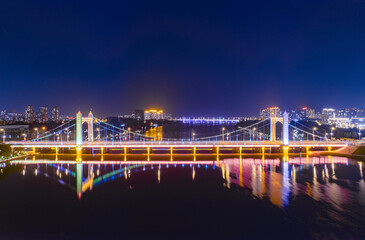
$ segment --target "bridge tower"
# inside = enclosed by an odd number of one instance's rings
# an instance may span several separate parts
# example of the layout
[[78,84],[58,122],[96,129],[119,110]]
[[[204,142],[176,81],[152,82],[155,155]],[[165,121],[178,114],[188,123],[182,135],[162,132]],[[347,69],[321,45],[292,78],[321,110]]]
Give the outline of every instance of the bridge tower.
[[88,140],[89,142],[93,142],[94,139],[93,134],[94,136],[93,132],[94,134],[93,129],[93,114],[91,110],[90,111],[88,115],[88,121],[87,119],[88,125]]
[[276,141],[276,123],[279,122],[283,123],[283,119],[282,117],[278,117],[278,112],[279,108],[277,107],[273,107],[269,109],[270,111],[270,141]]
[[283,115],[283,130],[282,141],[283,145],[289,145],[289,117],[287,112],[285,111]]
[[76,115],[76,144],[79,146],[81,146],[83,141],[82,138],[82,113],[79,111]]

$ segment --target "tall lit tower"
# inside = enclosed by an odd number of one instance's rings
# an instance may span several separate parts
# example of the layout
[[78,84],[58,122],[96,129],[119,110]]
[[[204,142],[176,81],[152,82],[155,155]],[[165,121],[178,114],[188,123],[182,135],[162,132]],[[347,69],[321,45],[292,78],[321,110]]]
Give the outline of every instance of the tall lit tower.
[[58,106],[54,106],[51,111],[51,120],[54,122],[58,122],[59,120],[59,111]]
[[79,111],[76,115],[76,144],[80,146],[81,144],[82,146],[82,113]]
[[93,142],[93,114],[91,110],[90,111],[88,115],[88,140],[89,142]]
[[287,112],[285,111],[283,115],[283,135],[282,142],[283,140],[283,145],[289,145],[289,117]]
[[34,120],[34,113],[33,106],[31,105],[27,105],[25,109],[25,122],[30,123],[32,123]]

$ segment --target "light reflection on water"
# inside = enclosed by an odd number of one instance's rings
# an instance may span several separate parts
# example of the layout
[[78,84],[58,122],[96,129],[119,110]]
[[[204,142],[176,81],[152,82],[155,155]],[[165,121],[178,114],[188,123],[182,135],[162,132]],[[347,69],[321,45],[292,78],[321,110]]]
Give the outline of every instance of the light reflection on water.
[[[168,169],[170,165],[174,167],[190,167],[192,180],[196,178],[196,168],[202,167],[216,169],[220,169],[227,188],[235,185],[252,191],[251,195],[255,198],[262,199],[268,198],[274,205],[284,208],[288,206],[290,199],[302,195],[306,195],[315,200],[329,203],[335,208],[341,211],[343,205],[353,201],[360,200],[361,205],[365,205],[365,186],[363,175],[362,163],[342,157],[326,156],[322,157],[306,157],[290,158],[288,162],[284,162],[279,159],[257,159],[253,158],[243,159],[226,159],[218,161],[202,161],[198,162],[180,161],[170,163],[165,161],[144,163],[140,162],[103,162],[75,163],[71,161],[57,161],[59,162],[41,160],[13,161],[9,165],[22,165],[22,174],[42,175],[56,180],[62,184],[67,184],[76,191],[79,198],[87,191],[106,182],[123,177],[127,179],[134,173],[140,171],[156,171],[156,177],[159,183],[161,179],[161,168]],[[351,173],[349,178],[337,176],[337,168],[343,170],[350,167],[354,167],[358,169],[356,174]],[[356,196],[353,195],[356,190]]]
[[340,209],[342,205],[350,202],[351,188],[353,188],[352,179],[341,178],[336,175],[336,168],[346,168],[349,164],[359,169],[358,172],[357,182],[358,194],[362,196],[365,194],[364,187],[362,164],[346,158],[326,156],[327,157],[305,159],[307,158],[292,158],[287,162],[283,162],[278,159],[262,161],[258,159],[225,159],[220,165],[222,175],[226,182],[228,189],[233,184],[252,190],[252,196],[261,199],[268,198],[274,205],[285,208],[289,203],[290,198],[294,198],[300,195],[306,195],[317,201],[322,201],[330,203],[334,207]]
[[[179,177],[187,176],[178,187],[169,188],[174,195],[181,191],[180,187],[193,188],[194,184],[201,190],[215,184],[217,188],[206,193],[214,198],[221,199],[222,194],[230,196],[229,202],[233,201],[232,197],[238,198],[243,195],[234,195],[236,189],[240,193],[244,193],[253,201],[264,202],[272,207],[289,215],[293,208],[302,208],[305,213],[307,212],[320,217],[303,216],[303,212],[296,209],[291,219],[300,218],[298,222],[307,221],[305,226],[313,231],[335,233],[339,229],[349,231],[348,236],[355,234],[363,236],[361,231],[353,233],[350,227],[353,225],[365,227],[365,187],[362,162],[340,157],[323,156],[319,157],[303,157],[291,158],[286,162],[276,159],[235,158],[216,161],[176,161],[172,162],[166,161],[136,162],[126,161],[84,161],[83,163],[61,160],[57,162],[53,161],[29,159],[25,161],[20,160],[1,165],[0,183],[8,176],[18,179],[40,178],[44,183],[48,179],[71,190],[74,199],[80,198],[80,204],[84,198],[95,198],[97,188],[102,188],[105,183],[125,182],[132,191],[136,179],[140,179],[141,184],[150,184],[151,189],[167,194],[160,198],[161,204],[159,208],[163,208],[170,193],[165,193],[156,186],[176,183],[173,179],[178,177],[169,173],[179,173]],[[134,198],[128,192],[124,192],[123,199]],[[219,200],[211,199],[216,204],[220,204]],[[6,191],[2,185],[3,192],[6,196]],[[29,185],[30,189],[38,186]],[[71,203],[61,202],[66,206]],[[152,176],[153,180],[149,178],[143,176]],[[188,207],[194,208],[195,203]],[[187,204],[181,199],[181,204]],[[62,194],[69,194],[70,190]],[[224,190],[216,192],[220,188]],[[21,198],[15,200],[21,202]],[[330,221],[331,225],[327,226]],[[111,191],[109,187],[107,191]]]

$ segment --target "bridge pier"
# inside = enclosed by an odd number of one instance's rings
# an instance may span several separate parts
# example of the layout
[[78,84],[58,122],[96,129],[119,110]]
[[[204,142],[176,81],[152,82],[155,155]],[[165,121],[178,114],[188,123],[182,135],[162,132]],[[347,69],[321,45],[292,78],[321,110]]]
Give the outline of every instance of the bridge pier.
[[193,151],[194,163],[196,160],[196,147],[193,147]]
[[55,149],[56,159],[54,160],[58,161],[58,157],[59,149],[57,146]]
[[124,147],[124,161],[127,161],[127,147]]
[[104,159],[104,147],[102,147],[100,148],[101,154],[101,161],[105,160]]
[[150,161],[150,147],[147,147],[147,161]]
[[218,163],[219,159],[219,147],[216,147],[216,149],[217,159],[216,159]]
[[173,148],[171,145],[170,150],[170,156],[171,156],[170,160],[172,163],[173,159]]

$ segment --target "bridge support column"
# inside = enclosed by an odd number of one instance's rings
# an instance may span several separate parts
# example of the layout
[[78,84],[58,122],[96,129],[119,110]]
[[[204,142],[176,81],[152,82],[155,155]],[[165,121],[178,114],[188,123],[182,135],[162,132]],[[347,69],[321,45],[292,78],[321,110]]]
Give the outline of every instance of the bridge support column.
[[196,147],[193,147],[193,151],[194,163],[196,160]]
[[91,111],[90,112],[88,115],[88,140],[89,142],[93,142],[94,137],[93,136],[93,115]]
[[[240,146],[239,149],[239,157],[241,161],[242,159],[242,146]],[[240,161],[240,163],[241,163],[241,162]]]
[[172,163],[173,159],[173,148],[171,145],[170,150],[170,154],[171,156],[170,160]]
[[82,147],[81,146],[77,146],[76,149],[76,162],[82,162],[81,153],[82,155]]
[[101,152],[101,161],[105,160],[104,159],[104,155],[103,157],[104,153],[104,147],[102,147],[100,148]]
[[150,161],[150,147],[147,147],[147,161]]
[[271,118],[270,121],[270,141],[272,141],[272,142],[276,141],[276,119]]
[[289,160],[289,147],[287,146],[283,146],[283,161],[286,162]]
[[59,149],[57,146],[55,149],[56,159],[54,160],[58,161],[58,157]]
[[288,113],[286,112],[284,112],[283,117],[283,132],[282,141],[283,145],[287,146],[288,144],[289,146],[289,120]]
[[216,148],[217,159],[215,160],[219,161],[219,147],[216,147]]
[[82,113],[79,111],[76,115],[76,144],[79,146],[83,145],[82,144]]
[[127,161],[127,147],[124,147],[124,161]]

